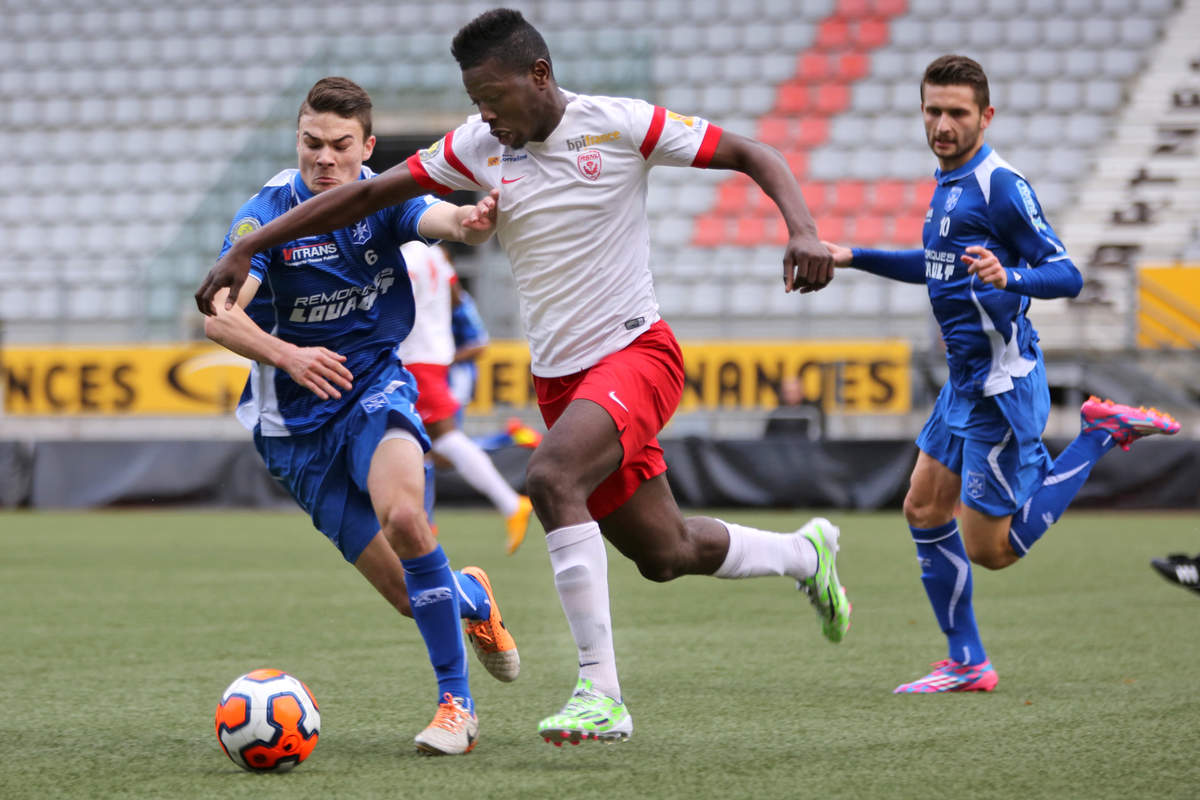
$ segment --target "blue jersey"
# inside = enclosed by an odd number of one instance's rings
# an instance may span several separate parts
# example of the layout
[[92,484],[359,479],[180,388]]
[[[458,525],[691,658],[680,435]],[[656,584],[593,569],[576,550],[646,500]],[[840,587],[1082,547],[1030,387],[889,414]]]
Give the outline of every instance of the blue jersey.
[[[1025,178],[985,144],[969,162],[951,172],[936,171],[937,184],[923,227],[924,249],[897,253],[855,249],[853,263],[857,267],[898,279],[925,283],[945,345],[952,387],[968,399],[991,396],[1012,390],[1014,379],[1028,375],[1041,359],[1037,333],[1026,315],[1031,297],[1075,296],[1081,288],[1082,278],[1042,212],[1035,194]],[[969,274],[962,256],[971,245],[987,247],[1008,270],[1007,288],[998,289]]]
[[[426,241],[417,233],[418,220],[437,199],[427,195],[380,211],[345,229],[292,241],[254,255],[250,272],[262,284],[245,311],[266,332],[301,347],[324,346],[346,357],[344,365],[353,375],[355,389],[338,399],[323,400],[294,382],[286,372],[265,364],[254,363],[237,412],[242,423],[266,436],[286,436],[313,432],[355,399],[362,388],[371,384],[371,376],[396,361],[395,347],[411,332],[415,311],[412,289],[399,245],[412,240]],[[277,174],[240,209],[225,239],[222,256],[239,235],[264,225],[313,195],[294,168]],[[360,179],[372,178],[375,173],[364,167]]]

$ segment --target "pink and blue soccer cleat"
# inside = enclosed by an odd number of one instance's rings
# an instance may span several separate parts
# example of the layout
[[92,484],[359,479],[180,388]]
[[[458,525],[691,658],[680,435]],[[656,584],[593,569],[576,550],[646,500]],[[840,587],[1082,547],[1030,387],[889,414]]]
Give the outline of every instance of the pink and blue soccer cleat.
[[1180,431],[1180,424],[1169,415],[1152,408],[1126,406],[1092,396],[1081,406],[1082,431],[1086,433],[1099,430],[1109,433],[1115,443],[1125,450],[1129,450],[1132,442],[1141,437],[1156,434],[1174,435]]
[[998,683],[998,675],[988,660],[976,665],[966,665],[948,659],[933,663],[934,671],[916,681],[902,685],[896,688],[893,693],[929,693],[979,691],[992,691]]

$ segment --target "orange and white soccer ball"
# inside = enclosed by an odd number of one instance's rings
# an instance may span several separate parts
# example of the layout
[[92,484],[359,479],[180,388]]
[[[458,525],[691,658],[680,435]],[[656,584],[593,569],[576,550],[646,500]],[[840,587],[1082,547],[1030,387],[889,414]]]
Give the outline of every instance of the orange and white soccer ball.
[[292,675],[276,669],[257,669],[238,678],[225,690],[217,707],[215,717],[216,734],[222,748],[232,761],[245,769],[256,772],[283,772],[291,769],[308,757],[316,746],[319,737],[320,715],[316,700],[306,685]]

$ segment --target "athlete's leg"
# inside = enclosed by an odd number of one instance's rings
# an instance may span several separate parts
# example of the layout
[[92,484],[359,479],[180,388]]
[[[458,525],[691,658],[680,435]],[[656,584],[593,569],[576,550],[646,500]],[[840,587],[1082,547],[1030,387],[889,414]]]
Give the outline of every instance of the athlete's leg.
[[469,713],[474,709],[468,683],[466,654],[459,625],[458,592],[448,559],[430,529],[423,507],[424,487],[423,452],[412,435],[399,435],[380,442],[372,457],[367,479],[368,490],[385,538],[401,561],[412,614],[424,640],[437,677],[439,700],[447,695],[462,699],[462,705]]
[[960,663],[975,664],[986,660],[973,612],[972,601],[973,583],[970,562],[954,516],[961,484],[959,475],[922,450],[912,473],[909,490],[904,501],[904,511],[922,568],[921,580],[940,627],[947,638],[949,658]]
[[581,680],[589,680],[596,691],[613,698],[622,697],[615,663],[607,578],[607,557],[600,529],[587,509],[587,496],[621,464],[622,450],[614,422],[604,409],[589,400],[574,400],[550,428],[527,465],[526,480],[533,506],[547,533],[546,540],[559,599],[577,647]]

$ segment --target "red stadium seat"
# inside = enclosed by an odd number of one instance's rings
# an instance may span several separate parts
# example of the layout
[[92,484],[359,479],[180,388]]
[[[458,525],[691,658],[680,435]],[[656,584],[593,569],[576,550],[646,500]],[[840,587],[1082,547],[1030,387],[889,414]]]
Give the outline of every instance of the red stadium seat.
[[865,186],[862,181],[844,180],[834,185],[834,196],[831,210],[835,213],[843,215],[853,215],[864,211],[866,204],[866,193]]
[[900,180],[880,180],[873,185],[869,206],[872,210],[891,215],[910,207],[910,185]]
[[816,116],[802,117],[795,128],[796,134],[792,145],[806,149],[810,149],[825,143],[828,138],[829,123],[827,118]]
[[802,183],[802,192],[811,213],[815,216],[827,212],[830,203],[828,198],[831,193],[829,190],[830,185],[821,182]]
[[[869,70],[869,57],[863,52],[847,52],[839,55],[836,60],[834,70],[836,78],[840,81],[848,83],[858,80],[866,76]],[[859,47],[873,47],[877,45],[866,45],[860,41]],[[859,22],[859,32],[863,29],[864,22]]]
[[838,242],[844,239],[845,228],[844,223],[844,217],[829,214],[825,214],[820,216],[816,216],[815,220],[819,237],[824,240]]
[[775,106],[776,111],[787,114],[805,113],[809,111],[810,104],[808,87],[797,83],[786,83],[779,86]]
[[766,238],[767,229],[766,220],[759,216],[741,216],[736,221],[733,241],[736,245],[747,247],[755,247],[763,243]]
[[699,247],[715,247],[726,243],[727,239],[726,230],[726,217],[710,214],[697,217],[692,241],[693,245]]
[[770,115],[762,117],[759,121],[757,137],[760,141],[780,149],[788,147],[792,144],[791,119],[783,116]]
[[833,56],[819,52],[806,52],[798,56],[796,78],[805,83],[816,83],[828,80],[833,76]]
[[865,246],[873,246],[886,242],[887,238],[885,234],[886,226],[886,221],[884,217],[872,214],[864,214],[855,218],[853,239],[856,245]]
[[831,115],[841,112],[849,106],[849,91],[847,86],[840,84],[823,84],[816,87],[815,110],[822,114]]
[[729,179],[720,184],[718,188],[716,206],[715,211],[719,214],[730,214],[739,213],[745,208],[747,200],[747,186],[745,182]]
[[900,214],[894,217],[892,236],[894,242],[902,247],[920,247],[922,240],[922,230],[924,222],[923,210],[920,216],[909,213]]
[[798,179],[802,179],[807,175],[808,163],[808,155],[807,151],[799,150],[787,150],[783,154],[794,176]]
[[815,49],[830,51],[843,50],[850,46],[850,25],[845,19],[835,16],[826,19],[820,25],[813,45]]
[[[858,17],[852,35],[855,47],[861,50],[868,50],[880,47],[889,41],[889,32],[886,20],[878,17]],[[865,68],[858,78],[866,74]],[[856,53],[864,58],[863,53]]]

